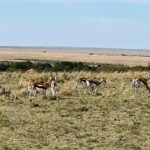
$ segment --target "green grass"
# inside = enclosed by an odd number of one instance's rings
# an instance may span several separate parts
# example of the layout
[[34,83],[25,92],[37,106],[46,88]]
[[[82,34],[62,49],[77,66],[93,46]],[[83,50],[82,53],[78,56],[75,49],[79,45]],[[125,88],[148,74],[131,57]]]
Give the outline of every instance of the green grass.
[[[23,81],[28,78],[25,74],[19,73],[2,73],[0,76],[0,82],[3,87],[12,89],[10,97],[0,95],[0,149],[9,150],[35,150],[39,149],[46,150],[74,150],[72,149],[95,150],[150,150],[150,99],[148,91],[146,91],[144,87],[140,87],[138,95],[131,86],[130,79],[134,73],[130,72],[126,73],[110,73],[112,74],[103,73],[99,74],[87,72],[75,73],[59,73],[60,86],[59,97],[58,99],[53,98],[49,95],[48,99],[43,100],[42,97],[36,98],[33,97],[29,98],[25,95],[18,93],[23,86]],[[99,79],[103,76],[105,76],[107,80],[107,84],[102,86],[101,90],[99,91],[99,95],[95,95],[91,93],[87,95],[83,94],[83,89],[78,95],[72,86],[73,80],[78,74],[83,74],[87,77],[93,78],[95,77]],[[47,73],[34,75],[34,78],[50,75]],[[148,74],[145,72],[138,72],[135,74]],[[67,80],[63,78],[64,76],[68,79]]]

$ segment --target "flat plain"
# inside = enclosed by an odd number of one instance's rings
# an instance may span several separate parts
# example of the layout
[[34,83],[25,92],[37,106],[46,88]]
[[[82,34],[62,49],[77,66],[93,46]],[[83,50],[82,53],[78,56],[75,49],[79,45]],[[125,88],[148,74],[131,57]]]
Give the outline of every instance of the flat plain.
[[82,48],[56,48],[42,48],[44,47],[38,48],[34,48],[16,47],[1,47],[0,50],[0,59],[1,61],[5,61],[9,60],[11,61],[24,60],[36,60],[55,61],[70,61],[79,62],[98,63],[120,64],[122,64],[132,66],[138,66],[136,65],[147,66],[150,62],[150,51],[148,50],[136,50],[106,49],[102,49]]

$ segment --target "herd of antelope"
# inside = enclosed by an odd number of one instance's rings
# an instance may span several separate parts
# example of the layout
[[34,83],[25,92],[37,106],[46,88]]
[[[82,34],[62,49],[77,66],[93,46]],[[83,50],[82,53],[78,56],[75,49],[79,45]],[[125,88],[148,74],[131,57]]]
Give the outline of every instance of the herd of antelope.
[[[51,76],[48,81],[41,80],[35,81],[37,80],[30,80],[27,84],[27,91],[29,96],[34,95],[35,97],[37,93],[43,93],[43,96],[46,97],[48,96],[46,94],[48,89],[50,89],[52,93],[53,96],[56,96],[57,92],[57,76]],[[88,89],[90,89],[96,94],[97,94],[100,87],[102,83],[106,83],[106,79],[104,78],[103,77],[100,81],[96,80],[88,79],[83,77],[79,77],[75,79],[75,88],[78,92],[83,86],[85,89],[85,93],[87,93]]]
[[[47,96],[47,91],[49,90],[51,91],[53,96],[57,96],[57,88],[58,78],[57,74],[54,76],[49,76],[51,77],[47,80],[31,80],[27,83],[26,87],[26,91],[27,91],[29,97],[33,95],[34,96],[38,95],[36,94],[38,93],[42,93],[45,99]],[[74,85],[75,89],[79,92],[83,87],[85,95],[90,89],[95,95],[97,95],[100,88],[102,84],[106,84],[106,78],[103,78],[100,80],[89,79],[83,76],[82,76],[75,78],[75,83]],[[138,89],[142,83],[149,92],[150,94],[150,87],[148,86],[148,82],[150,79],[150,74],[149,72],[149,77],[145,77],[141,75],[138,75],[132,78],[132,85],[135,89],[138,94]],[[35,74],[35,71],[30,69],[25,73],[33,74],[33,71]],[[4,94],[5,90],[3,87],[3,93],[0,93],[0,95]]]
[[[50,89],[52,93],[53,96],[55,96],[57,92],[57,88],[58,76],[56,75],[51,77],[50,76],[49,80],[45,81],[30,81],[27,86],[27,89],[29,96],[33,94],[35,97],[36,95],[36,93],[41,92],[44,94],[44,97],[47,97],[46,94],[47,89]],[[74,85],[75,89],[79,92],[83,87],[85,95],[90,89],[96,96],[98,93],[99,89],[100,89],[102,84],[106,84],[106,78],[103,77],[101,80],[89,79],[83,76],[80,76],[75,79],[75,83]],[[141,75],[134,76],[131,83],[132,85],[135,89],[138,94],[138,89],[140,86],[140,84],[143,84],[149,92],[150,94],[150,87],[148,86],[148,82],[150,79],[150,72],[148,77],[145,77]]]

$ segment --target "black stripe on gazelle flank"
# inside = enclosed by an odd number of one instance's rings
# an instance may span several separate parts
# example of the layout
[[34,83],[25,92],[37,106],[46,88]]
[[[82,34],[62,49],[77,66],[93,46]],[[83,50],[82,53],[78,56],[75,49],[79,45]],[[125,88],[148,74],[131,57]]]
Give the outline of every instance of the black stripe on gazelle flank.
[[36,87],[46,90],[48,88],[42,85],[36,85]]
[[33,81],[29,83],[27,88],[28,90],[29,96],[33,94],[35,97],[36,95],[36,94],[40,89],[42,91],[43,89],[43,93],[46,93],[46,91],[50,86],[52,94],[55,95],[56,93],[56,82],[55,78],[51,77],[50,78],[48,81],[44,81],[43,83],[38,83],[40,82]]

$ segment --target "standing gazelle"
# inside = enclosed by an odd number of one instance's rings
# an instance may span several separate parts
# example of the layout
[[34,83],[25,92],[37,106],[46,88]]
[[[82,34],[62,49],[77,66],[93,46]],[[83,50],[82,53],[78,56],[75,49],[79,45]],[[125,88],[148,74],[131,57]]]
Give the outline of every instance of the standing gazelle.
[[88,89],[91,88],[94,93],[97,94],[98,91],[102,83],[106,83],[106,79],[104,78],[103,77],[100,81],[96,80],[88,79],[84,77],[80,77],[76,79],[76,89],[79,90],[79,86],[82,85],[85,87],[85,92],[83,93],[87,93]]
[[50,78],[47,82],[41,81],[37,82],[39,81],[32,81],[28,83],[28,85],[27,89],[28,89],[29,96],[33,94],[35,97],[37,92],[43,93],[44,97],[46,97],[46,91],[49,87],[51,89],[53,96],[56,94],[56,82],[55,78],[51,77]]
[[77,79],[76,77],[75,83],[75,87],[78,92],[79,92],[79,91],[82,85],[83,87],[84,85],[85,91],[84,93],[88,92],[87,91],[87,83],[86,82],[88,79],[84,77],[78,77]]
[[150,87],[148,85],[148,80],[150,80],[150,73],[148,78],[144,77],[141,75],[136,76],[133,78],[132,79],[132,84],[136,91],[137,91],[137,87],[138,88],[140,83],[143,83],[144,84],[146,88],[149,92],[150,94]]
[[77,77],[75,81],[76,83],[76,87],[77,89],[80,85],[84,85],[85,87],[86,84],[86,80],[89,80],[87,78],[83,77],[78,77],[78,79]]
[[86,83],[87,83],[87,87],[90,87],[95,94],[97,94],[99,90],[102,83],[106,83],[106,79],[104,78],[103,77],[100,81],[96,80],[87,80]]

